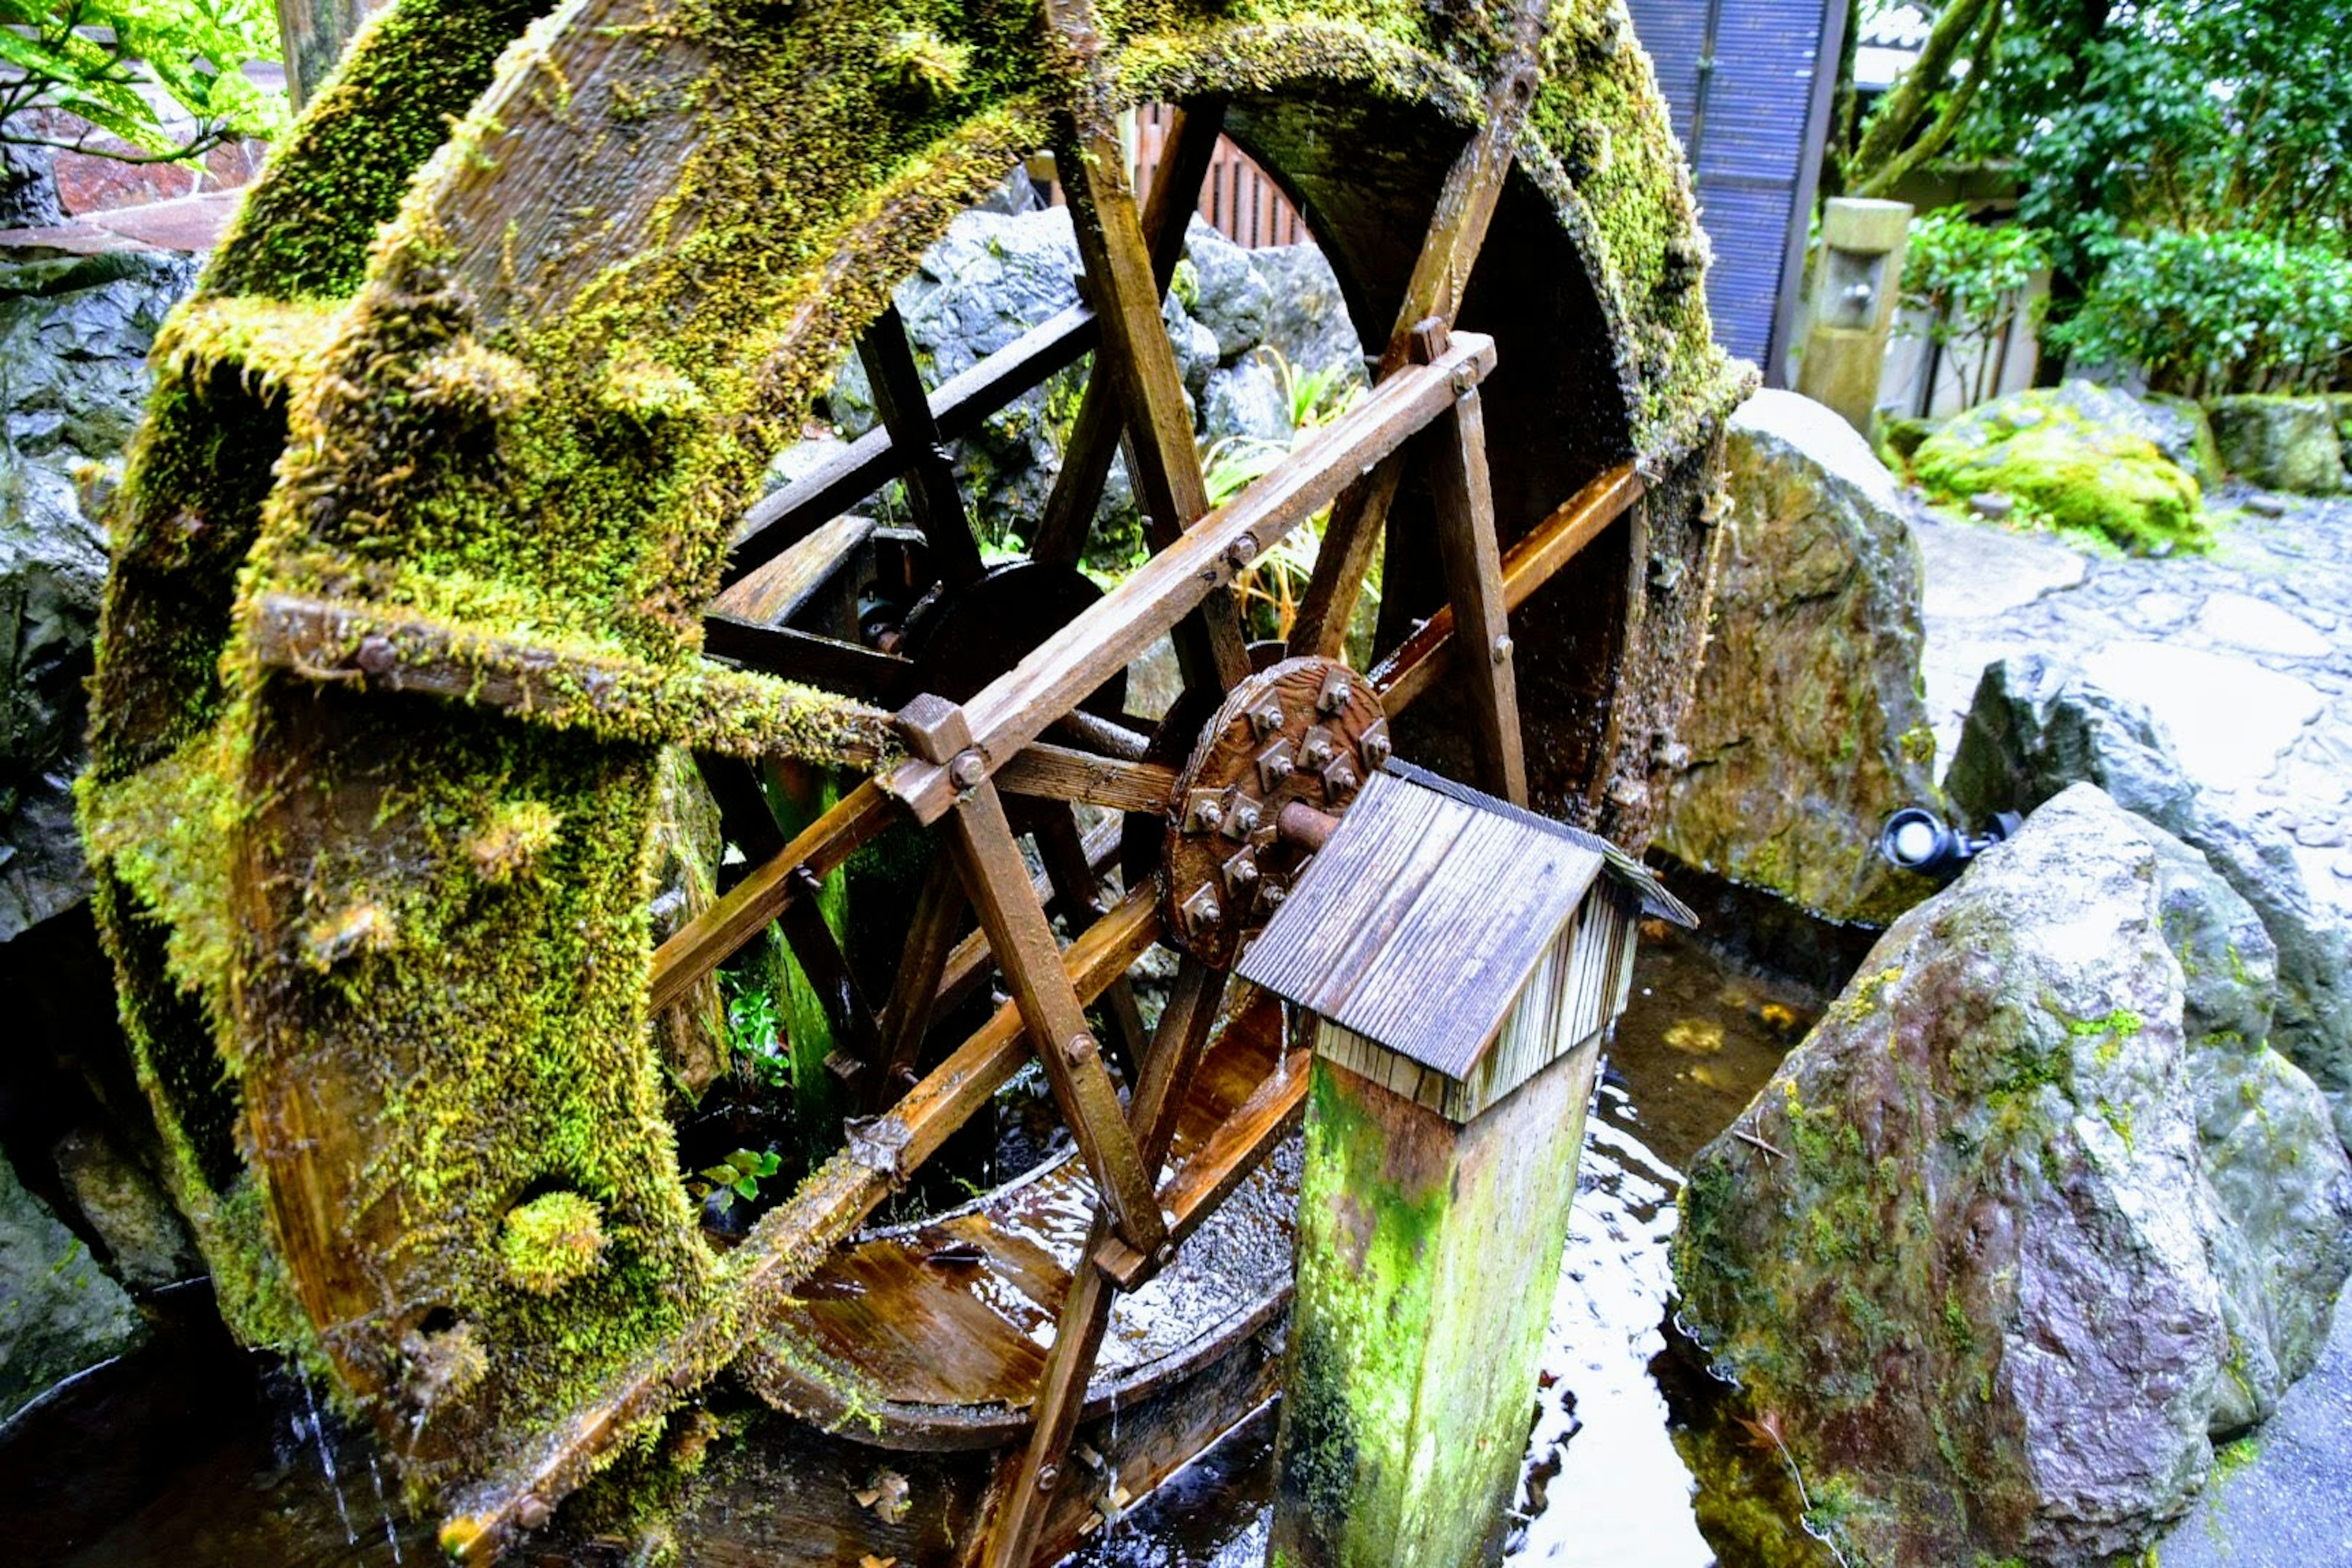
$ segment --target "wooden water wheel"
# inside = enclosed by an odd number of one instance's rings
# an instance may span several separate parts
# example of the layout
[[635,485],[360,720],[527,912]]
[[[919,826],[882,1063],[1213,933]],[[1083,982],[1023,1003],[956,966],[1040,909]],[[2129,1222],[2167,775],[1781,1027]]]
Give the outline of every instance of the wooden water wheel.
[[[990,1490],[906,1521],[856,1512],[878,1552],[1020,1563],[1066,1545],[1104,1491],[1141,1491],[1217,1430],[1167,1395],[1199,1384],[1236,1412],[1263,1398],[1286,1274],[1278,1149],[1304,1088],[1270,1008],[1228,994],[1223,971],[1309,851],[1284,808],[1336,813],[1392,747],[1636,843],[1646,834],[1656,748],[1692,679],[1711,563],[1715,428],[1740,383],[1706,338],[1700,237],[1648,68],[1613,4],[1390,11],[1316,3],[1129,8],[573,0],[551,12],[477,0],[402,0],[366,31],[274,163],[159,350],[161,384],[118,510],[84,820],[135,1050],[231,1323],[328,1373],[469,1556],[494,1554],[608,1467],[630,1484],[703,1449],[695,1405],[721,1375],[877,1451],[1001,1450]],[[1380,366],[1370,395],[1267,477],[1213,510],[1160,312],[1194,190],[1221,132],[1273,172],[1320,237]],[[776,921],[829,1005],[856,1116],[838,1152],[730,1249],[712,1245],[685,1192],[655,1026],[708,1001],[718,967]],[[951,217],[1039,147],[1055,150],[1075,216],[1087,300],[944,385],[922,385],[888,292]],[[737,803],[746,760],[830,769],[845,791],[789,839],[738,807],[728,830],[753,864],[657,945],[647,889],[667,763],[684,751]],[[985,570],[943,454],[986,414],[1091,353],[1092,373],[1027,564]],[[1030,1060],[1041,1065],[1076,1153],[922,1226],[861,1232],[876,1207]],[[902,479],[922,525],[895,557],[931,620],[885,652],[811,607],[874,536],[845,517]],[[813,889],[862,850],[911,841],[932,865],[882,973],[812,915]],[[750,506],[758,471],[853,344],[867,366],[884,423],[792,488]],[[1236,574],[1328,506],[1327,538],[1289,648],[1253,661],[1228,589]],[[1123,440],[1155,555],[1107,595],[1071,585],[1106,473]],[[1161,636],[1174,637],[1189,694],[1154,735],[1119,710],[1121,672]],[[1141,100],[1183,106],[1147,209],[1129,196],[1113,116]],[[1375,667],[1334,662],[1376,542],[1386,541]],[[1118,1001],[1124,976],[1155,942],[1183,955],[1155,1030]],[[1073,1461],[1073,1431],[1125,1408],[1135,1460]],[[993,973],[1011,998],[961,1038],[939,1026]],[[1183,1302],[1124,1332],[1117,1302],[1151,1289]],[[1124,1100],[1086,1009],[1104,999],[1128,1078]],[[1129,829],[1082,832],[1078,805],[1124,815]],[[1137,1409],[1177,1410],[1138,1440]]]

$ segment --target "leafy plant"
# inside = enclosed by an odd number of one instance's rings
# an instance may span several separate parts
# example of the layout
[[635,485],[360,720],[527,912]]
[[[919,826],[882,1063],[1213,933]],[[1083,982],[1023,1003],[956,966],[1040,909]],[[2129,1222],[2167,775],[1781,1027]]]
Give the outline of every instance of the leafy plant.
[[718,1164],[701,1170],[688,1189],[697,1200],[715,1199],[718,1208],[724,1212],[738,1199],[751,1203],[759,1198],[761,1180],[775,1175],[782,1165],[781,1156],[773,1152],[738,1149]]
[[774,994],[755,977],[727,971],[722,972],[722,988],[726,994],[726,1038],[730,1053],[740,1058],[761,1082],[772,1088],[790,1088],[793,1080],[793,1061],[784,1042],[783,1020]]
[[[290,122],[284,95],[264,89],[243,72],[247,62],[278,60],[281,47],[273,9],[262,0],[0,0],[0,59],[13,78],[0,84],[0,141],[94,153],[133,163],[190,161],[226,142],[247,137],[276,138]],[[89,132],[67,138],[32,128],[26,111],[39,109],[63,110],[135,149],[128,153],[92,142]],[[142,89],[151,82],[194,120],[184,133],[167,127]]]
[[2340,384],[2352,360],[2352,263],[2333,250],[2244,231],[2195,234],[2167,231],[2117,242],[2075,317],[2053,331],[2054,340],[2082,360],[2137,364],[2153,389],[2200,397],[2227,393],[2318,390]]
[[1953,211],[1931,213],[1912,225],[1903,268],[1902,302],[1927,314],[1926,337],[1946,352],[1973,351],[1968,401],[1972,405],[1989,396],[1996,357],[1991,349],[2008,331],[2033,275],[2050,262],[2044,237],[2037,230],[2017,226],[1989,226]]

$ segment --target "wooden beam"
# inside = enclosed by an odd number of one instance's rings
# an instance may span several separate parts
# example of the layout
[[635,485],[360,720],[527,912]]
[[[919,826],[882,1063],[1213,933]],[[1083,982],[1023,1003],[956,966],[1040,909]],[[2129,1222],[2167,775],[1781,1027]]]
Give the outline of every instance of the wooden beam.
[[[1516,610],[1644,493],[1645,484],[1629,462],[1606,471],[1558,508],[1505,553],[1501,565],[1503,595],[1506,610]],[[1451,607],[1442,606],[1370,671],[1369,678],[1391,714],[1410,705],[1430,688],[1447,667],[1453,646],[1454,616]]]
[[649,1010],[659,1014],[686,990],[748,942],[801,893],[794,873],[803,871],[818,880],[845,863],[856,849],[878,836],[897,816],[889,796],[872,780],[866,780],[768,860],[754,868],[712,907],[661,944],[655,953],[649,984]]
[[[975,930],[954,946],[941,973],[932,1005],[933,1016],[943,1015],[962,1005],[988,973],[992,956],[985,931]],[[1087,837],[1086,847],[1089,867],[1099,875],[1118,851],[1123,838],[1122,824],[1117,818],[1103,824]],[[1055,912],[1052,882],[1041,872],[1032,879],[1033,891],[1050,914]]]
[[951,458],[935,419],[896,303],[891,303],[858,338],[857,350],[879,416],[899,462],[918,524],[930,546],[932,571],[949,586],[960,586],[979,578],[984,567],[957,487]]
[[935,1013],[934,1004],[969,905],[952,857],[940,854],[930,867],[916,903],[881,1025],[882,1045],[876,1081],[868,1087],[869,1108],[880,1110],[906,1085],[911,1085],[924,1039]]
[[820,879],[803,865],[789,874],[793,883],[793,895],[779,912],[778,925],[823,1009],[836,1043],[848,1048],[850,1070],[838,1073],[858,1091],[866,1091],[881,1076],[883,1055],[880,1026],[819,906]]
[[1039,741],[1024,747],[995,775],[1001,787],[1011,794],[1087,804],[1126,812],[1165,814],[1176,788],[1176,770],[1149,763],[1126,762]]
[[[1129,468],[1155,549],[1165,550],[1210,509],[1193,425],[1161,310],[1161,288],[1125,173],[1125,152],[1114,123],[1096,105],[1078,113],[1066,128],[1066,184],[1070,195],[1074,234],[1103,330],[1102,361],[1126,410]],[[1228,690],[1251,671],[1237,611],[1227,606],[1222,584],[1202,596],[1177,647],[1189,686]]]
[[[1098,1213],[1061,1310],[1037,1396],[1029,1442],[1002,1494],[982,1560],[990,1568],[1027,1568],[1082,1407],[1113,1302],[1113,1283],[1103,1271],[1084,1265],[1097,1247],[1118,1239],[1105,1213]],[[1224,992],[1223,975],[1188,954],[1182,961],[1132,1099],[1129,1120],[1147,1164],[1156,1172],[1171,1143],[1182,1093],[1204,1050]],[[1157,1249],[1156,1261],[1166,1262],[1166,1249]]]
[[[1032,808],[1029,829],[1055,897],[1075,935],[1102,918],[1101,879],[1090,859],[1075,811],[1070,805],[1058,803]],[[1150,1037],[1129,982],[1123,976],[1105,990],[1101,1005],[1110,1017],[1124,1068],[1131,1073],[1141,1064]]]
[[[1486,121],[1450,167],[1374,376],[1377,384],[1409,362],[1413,327],[1433,317],[1451,328],[1509,170],[1538,76],[1533,55],[1543,7],[1530,0],[1521,0],[1515,9],[1515,44],[1488,94]],[[1401,479],[1400,459],[1392,457],[1336,501],[1310,578],[1294,621],[1290,652],[1339,658],[1373,550]]]
[[[982,772],[1002,763],[1135,658],[1220,586],[1332,499],[1342,487],[1454,404],[1457,385],[1475,385],[1494,365],[1492,340],[1456,332],[1444,359],[1426,366],[1409,366],[1239,497],[1204,519],[1173,545],[1155,556],[965,705]],[[922,822],[935,821],[953,805],[957,788],[946,764],[918,759],[888,774],[887,785]]]
[[801,607],[836,573],[850,563],[877,527],[871,519],[845,514],[831,520],[717,595],[706,607],[706,614],[761,626],[780,626]]
[[706,654],[781,679],[814,686],[874,703],[896,707],[911,697],[913,664],[910,660],[836,638],[786,626],[759,625],[719,615],[706,615],[703,621]]
[[[732,584],[877,490],[895,474],[898,460],[887,427],[877,426],[849,443],[802,479],[751,506],[737,528],[723,581]],[[928,400],[940,439],[951,442],[971,437],[989,416],[1095,349],[1099,336],[1092,310],[1082,304],[1070,307],[944,384]]]
[[[1527,806],[1528,795],[1507,613],[1505,605],[1480,401],[1475,387],[1463,389],[1450,412],[1422,437],[1429,445],[1431,481],[1436,505],[1436,542],[1462,654],[1454,663],[1470,692],[1470,725],[1486,789],[1516,805]],[[1443,354],[1447,329],[1434,319],[1415,331],[1414,355],[1425,363]]]
[[1156,1248],[1166,1232],[1154,1200],[1154,1183],[1120,1114],[1119,1101],[1062,958],[995,789],[984,781],[963,795],[950,815],[949,837],[964,883],[1024,1019],[1059,1107],[1119,1234],[1147,1254]]
[[[1089,377],[1030,552],[1036,558],[1074,563],[1083,552],[1126,422],[1111,378],[1099,374]],[[1183,252],[1187,229],[1221,133],[1226,104],[1221,97],[1174,109],[1143,216],[1156,294],[1164,296]]]

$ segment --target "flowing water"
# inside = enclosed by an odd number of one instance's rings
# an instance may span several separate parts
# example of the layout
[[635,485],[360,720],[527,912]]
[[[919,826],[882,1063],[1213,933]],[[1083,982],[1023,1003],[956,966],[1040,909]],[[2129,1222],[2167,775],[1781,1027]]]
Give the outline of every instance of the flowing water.
[[[1702,1568],[1716,1558],[1700,1529],[1693,1479],[1673,1436],[1692,1415],[1694,1379],[1666,1346],[1670,1242],[1682,1164],[1730,1121],[1810,1022],[1818,1000],[1791,986],[1750,978],[1697,946],[1672,938],[1645,943],[1583,1154],[1572,1231],[1552,1309],[1511,1553],[1527,1562]],[[186,1289],[149,1349],[88,1373],[0,1430],[0,1549],[7,1561],[121,1565],[403,1563],[437,1561],[430,1524],[399,1517],[366,1437],[341,1427],[307,1386],[267,1359],[235,1350]],[[1263,1560],[1276,1415],[1263,1410],[1090,1543],[1074,1561],[1085,1568],[1239,1568]]]

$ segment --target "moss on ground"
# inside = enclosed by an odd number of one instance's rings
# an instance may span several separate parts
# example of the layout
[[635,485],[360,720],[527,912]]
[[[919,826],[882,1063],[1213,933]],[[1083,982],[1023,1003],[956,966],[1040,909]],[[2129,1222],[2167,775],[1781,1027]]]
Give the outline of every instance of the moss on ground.
[[1980,494],[2004,495],[2016,502],[2027,520],[2059,531],[2135,551],[2208,548],[2212,541],[2197,481],[2144,438],[2093,425],[2064,402],[2022,395],[1941,428],[1920,443],[1910,458],[1911,472],[1934,497],[1960,502]]

